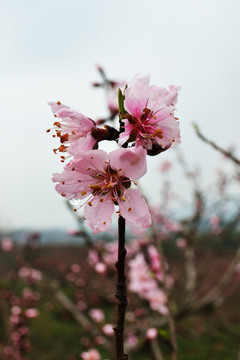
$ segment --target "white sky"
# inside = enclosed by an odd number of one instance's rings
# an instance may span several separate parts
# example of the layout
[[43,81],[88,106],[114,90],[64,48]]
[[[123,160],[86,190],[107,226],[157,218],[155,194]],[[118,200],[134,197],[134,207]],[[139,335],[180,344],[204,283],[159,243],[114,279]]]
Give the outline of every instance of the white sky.
[[[191,125],[192,121],[197,122],[203,133],[223,146],[238,145],[240,126],[239,122],[240,46],[240,2],[236,0],[171,0],[167,1],[155,0],[87,0],[21,0],[1,0],[0,5],[0,65],[1,139],[2,157],[0,226],[9,228],[29,227],[38,229],[46,227],[70,227],[74,225],[74,221],[57,193],[51,180],[51,173],[62,170],[57,157],[52,153],[53,139],[44,131],[52,125],[52,114],[46,102],[59,100],[93,118],[105,116],[106,112],[102,91],[90,87],[91,83],[100,79],[94,65],[102,64],[110,78],[130,78],[137,73],[145,74],[151,72],[151,83],[161,86],[172,84],[181,86],[176,115],[180,118],[182,138],[181,148],[191,164],[199,164],[202,168],[203,180],[209,183],[220,156],[210,149],[195,136]],[[163,161],[173,158],[173,151],[169,151],[159,156],[148,159],[149,171],[142,181],[145,190],[152,199],[157,199],[161,177],[157,169]],[[188,187],[180,176],[174,174],[176,186],[184,197],[188,191]]]

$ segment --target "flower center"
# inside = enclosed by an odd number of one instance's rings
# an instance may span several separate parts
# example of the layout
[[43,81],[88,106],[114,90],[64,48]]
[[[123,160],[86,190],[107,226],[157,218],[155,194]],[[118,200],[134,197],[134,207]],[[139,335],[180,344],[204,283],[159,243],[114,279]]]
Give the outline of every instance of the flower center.
[[119,171],[114,170],[108,165],[105,173],[98,173],[93,177],[95,181],[95,183],[87,186],[91,189],[91,191],[93,196],[100,196],[109,194],[112,198],[112,199],[115,203],[120,197],[124,202],[124,197],[127,187],[128,189],[131,185],[131,181],[129,178],[125,177],[120,173],[121,169],[119,169]]

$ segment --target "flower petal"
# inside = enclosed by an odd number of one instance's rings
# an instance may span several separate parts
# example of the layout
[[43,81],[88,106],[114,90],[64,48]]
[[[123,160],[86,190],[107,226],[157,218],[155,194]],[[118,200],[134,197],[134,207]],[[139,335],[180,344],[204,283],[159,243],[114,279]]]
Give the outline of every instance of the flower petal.
[[116,170],[122,169],[124,176],[125,176],[131,179],[138,179],[146,173],[147,169],[146,154],[146,150],[141,147],[134,147],[130,148],[124,148],[118,149],[114,151],[109,154],[110,167]]
[[127,191],[125,196],[126,200],[127,201],[123,201],[119,202],[119,207],[121,215],[129,222],[134,225],[136,226],[140,226],[144,228],[148,228],[151,224],[151,216],[147,205],[145,201],[141,195],[141,192],[137,189],[131,189]]
[[93,233],[103,232],[104,231],[108,228],[111,223],[112,219],[112,215],[114,210],[114,206],[112,200],[103,197],[103,202],[99,202],[100,198],[96,196],[91,203],[91,207],[87,204],[85,205],[84,212],[84,217],[85,215],[87,225],[91,227],[93,229]]

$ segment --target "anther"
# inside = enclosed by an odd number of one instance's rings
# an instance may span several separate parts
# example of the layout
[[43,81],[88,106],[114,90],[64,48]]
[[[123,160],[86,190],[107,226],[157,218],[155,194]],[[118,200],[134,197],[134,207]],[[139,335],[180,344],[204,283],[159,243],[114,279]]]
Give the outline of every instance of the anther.
[[50,132],[51,129],[47,129],[46,131],[47,133]]
[[72,133],[74,136],[76,133],[76,131],[73,130]]
[[106,223],[106,221],[104,221],[103,224],[104,226]]
[[92,206],[92,204],[89,200],[88,205],[91,206]]
[[65,197],[67,195],[64,193],[62,193],[61,196]]
[[155,137],[157,137],[161,139],[164,137],[163,132],[161,129],[156,129],[153,133],[152,135]]
[[75,169],[74,165],[71,170],[74,171]]
[[102,199],[101,197],[99,201],[102,203],[104,201],[103,197]]
[[81,194],[82,196],[86,195],[86,191],[82,191]]
[[75,212],[78,210],[75,208],[72,210]]
[[61,102],[59,101],[56,102],[58,103],[56,104],[61,105]]
[[126,201],[126,198],[123,196],[120,198],[124,201]]
[[131,212],[132,210],[132,208],[130,206],[128,209],[128,212]]
[[[58,127],[61,128],[61,126],[60,122],[56,121],[56,123],[55,121],[53,125]],[[53,115],[56,117],[57,117],[57,115]]]

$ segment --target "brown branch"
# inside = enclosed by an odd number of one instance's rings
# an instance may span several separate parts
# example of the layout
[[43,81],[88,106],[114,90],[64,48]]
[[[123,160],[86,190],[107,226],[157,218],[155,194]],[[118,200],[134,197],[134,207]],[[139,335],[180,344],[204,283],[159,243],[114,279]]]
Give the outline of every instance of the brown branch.
[[[74,303],[60,290],[56,288],[56,285],[52,284],[52,289],[54,296],[59,303],[67,310],[71,313],[75,320],[80,324],[83,329],[95,336],[101,335],[102,337],[102,332],[98,330],[98,328],[91,323],[86,316],[79,311],[76,307]],[[104,346],[107,350],[112,351],[112,346],[110,342],[105,338]]]
[[185,302],[191,302],[193,299],[194,293],[196,288],[197,276],[197,270],[195,264],[195,254],[194,247],[190,245],[185,245],[187,246],[183,249],[184,253],[185,261],[186,281],[185,289],[186,291]]
[[204,296],[193,304],[193,309],[199,309],[206,306],[211,303],[216,303],[220,298],[222,293],[229,283],[235,271],[236,267],[236,266],[240,260],[240,247],[239,247],[236,254],[222,277],[218,282],[216,286],[212,289]]
[[114,329],[116,341],[116,360],[127,360],[128,356],[124,352],[124,347],[123,343],[124,341],[123,337],[124,331],[124,325],[125,313],[127,305],[126,283],[125,268],[125,258],[126,254],[125,243],[125,219],[121,216],[119,216],[118,225],[119,234],[118,239],[118,260],[115,265],[117,270],[117,283],[115,296],[117,308],[116,317],[116,325]]
[[193,124],[195,131],[198,137],[206,143],[208,144],[216,150],[218,151],[228,158],[232,160],[235,164],[240,165],[240,160],[234,156],[231,152],[226,150],[222,148],[212,141],[208,139],[200,132],[199,127],[195,124]]
[[154,339],[150,341],[151,350],[152,350],[155,360],[164,360],[163,355],[160,348],[158,343],[157,340],[158,339]]

